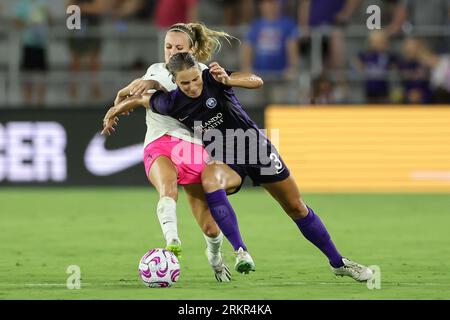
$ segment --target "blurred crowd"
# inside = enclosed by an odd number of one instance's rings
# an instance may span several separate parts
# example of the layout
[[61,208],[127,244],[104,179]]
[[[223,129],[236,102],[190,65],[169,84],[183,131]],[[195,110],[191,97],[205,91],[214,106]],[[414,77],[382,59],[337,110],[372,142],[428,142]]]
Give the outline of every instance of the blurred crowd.
[[[70,56],[67,70],[70,74],[66,95],[75,102],[80,100],[78,73],[88,73],[90,78],[89,101],[99,101],[113,97],[112,93],[102,92],[102,84],[98,75],[102,68],[102,47],[103,39],[100,34],[93,37],[90,31],[100,27],[107,21],[114,21],[117,28],[126,28],[129,23],[153,25],[155,32],[162,32],[174,23],[200,21],[212,26],[232,30],[238,30],[241,43],[233,52],[235,64],[231,67],[260,74],[265,79],[266,87],[264,100],[269,103],[329,104],[354,102],[355,88],[360,87],[363,103],[450,104],[450,0],[229,0],[68,0],[63,6],[77,5],[81,10],[81,30],[70,30],[67,37],[67,45]],[[63,22],[55,16],[53,0],[17,0],[8,5],[0,5],[1,24],[13,26],[20,34],[21,52],[20,72],[31,75],[21,79],[22,97],[25,104],[43,106],[46,101],[47,82],[43,80],[49,69],[49,29]],[[365,9],[372,4],[378,5],[381,10],[381,29],[369,31],[365,23],[369,16]],[[149,62],[137,58],[130,68],[144,74]],[[163,46],[155,43],[155,50]],[[350,41],[349,32],[354,34]]]

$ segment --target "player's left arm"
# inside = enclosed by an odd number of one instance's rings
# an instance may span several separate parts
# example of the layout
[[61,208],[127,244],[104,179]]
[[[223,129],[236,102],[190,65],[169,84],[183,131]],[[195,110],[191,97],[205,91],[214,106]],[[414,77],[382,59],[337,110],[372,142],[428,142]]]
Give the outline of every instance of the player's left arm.
[[110,108],[106,114],[103,120],[103,129],[101,133],[103,135],[109,135],[115,132],[114,126],[117,126],[119,120],[118,116],[123,114],[127,114],[134,109],[140,106],[147,108],[150,108],[149,103],[151,94],[146,94],[141,96],[133,96],[128,98],[124,100],[118,104]]
[[210,67],[209,71],[214,79],[218,82],[230,87],[240,87],[250,89],[255,89],[260,88],[263,84],[263,80],[258,76],[254,74],[247,72],[233,72],[229,75],[224,68],[220,66],[217,62],[212,62],[209,67]]

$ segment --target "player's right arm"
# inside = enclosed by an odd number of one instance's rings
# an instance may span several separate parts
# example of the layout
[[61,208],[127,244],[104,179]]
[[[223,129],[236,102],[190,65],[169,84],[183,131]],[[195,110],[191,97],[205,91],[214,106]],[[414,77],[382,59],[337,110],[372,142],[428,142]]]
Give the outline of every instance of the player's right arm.
[[157,90],[164,90],[159,84],[157,81],[153,80],[136,79],[139,80],[130,85],[130,95],[142,95],[152,89]]
[[150,66],[143,77],[134,80],[122,89],[118,91],[114,103],[116,105],[128,97],[133,95],[138,96],[142,95],[153,89],[156,90],[161,90],[165,91],[167,89],[160,85],[157,77],[161,72],[160,64],[157,63]]
[[109,135],[115,132],[114,126],[117,126],[119,120],[118,116],[123,114],[127,114],[134,109],[140,106],[147,108],[149,108],[149,101],[152,94],[146,94],[141,96],[135,96],[129,97],[122,101],[118,104],[110,108],[106,114],[103,120],[103,129],[101,133],[103,135]]
[[163,89],[156,80],[144,80],[139,78],[134,80],[129,84],[125,87],[119,90],[114,101],[115,106],[128,97],[133,96],[139,96],[145,94],[149,90],[153,89],[155,90],[159,90]]
[[133,85],[137,82],[141,80],[140,78],[134,80],[126,86],[118,91],[116,95],[116,97],[114,101],[114,105],[118,105],[119,103],[125,99],[130,96],[130,90]]

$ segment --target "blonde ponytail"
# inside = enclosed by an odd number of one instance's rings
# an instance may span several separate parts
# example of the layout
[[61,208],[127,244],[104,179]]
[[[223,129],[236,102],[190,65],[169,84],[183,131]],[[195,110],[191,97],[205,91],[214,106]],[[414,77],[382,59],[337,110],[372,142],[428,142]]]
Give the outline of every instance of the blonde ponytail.
[[230,39],[240,40],[232,36],[225,32],[221,31],[216,31],[208,28],[204,25],[200,23],[191,23],[187,24],[179,23],[170,27],[168,31],[182,32],[186,34],[190,40],[191,44],[191,48],[193,45],[195,48],[194,57],[200,62],[205,62],[211,59],[212,55],[220,51],[222,45],[221,40],[222,38],[226,40],[231,45]]

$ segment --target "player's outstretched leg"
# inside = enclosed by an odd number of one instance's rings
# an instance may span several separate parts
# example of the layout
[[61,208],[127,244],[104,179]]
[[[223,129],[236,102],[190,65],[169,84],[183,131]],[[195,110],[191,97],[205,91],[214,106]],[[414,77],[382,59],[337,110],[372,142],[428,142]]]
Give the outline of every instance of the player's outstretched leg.
[[160,156],[155,159],[150,168],[148,174],[149,181],[154,185],[158,192],[160,197],[157,206],[157,214],[164,237],[166,241],[166,248],[174,253],[180,259],[182,249],[180,239],[178,235],[177,225],[176,204],[178,193],[177,172],[176,168],[169,158],[162,156]]
[[204,234],[204,237],[206,241],[207,245],[206,251],[205,251],[208,261],[212,268],[214,272],[215,279],[219,282],[231,282],[231,274],[220,249],[223,242],[223,235],[221,231],[217,237],[211,237]]
[[181,240],[179,239],[177,226],[176,203],[174,199],[165,196],[160,198],[157,205],[157,213],[158,219],[166,241],[166,249],[171,251],[179,258],[181,258],[182,247],[181,246]]
[[306,206],[308,210],[308,214],[305,218],[294,220],[302,233],[307,239],[318,247],[329,259],[332,270],[335,275],[344,276],[348,276],[357,281],[366,281],[372,278],[373,274],[372,270],[367,267],[352,261],[341,256],[337,250],[325,226],[319,218],[310,207]]
[[207,194],[205,194],[211,213],[218,225],[233,247],[236,253],[236,257],[235,270],[239,272],[248,274],[251,271],[255,271],[255,265],[250,255],[247,251],[247,248],[243,242],[239,229],[236,215],[227,197],[225,190],[221,189]]
[[221,251],[223,240],[223,235],[212,216],[206,202],[203,187],[199,184],[184,185],[184,189],[193,214],[203,233],[206,244],[206,256],[214,274],[215,279],[219,282],[231,282],[231,274]]
[[370,279],[373,274],[372,270],[342,257],[336,248],[325,226],[320,219],[311,208],[307,207],[303,202],[294,180],[291,176],[282,181],[263,185],[269,192],[280,204],[288,215],[292,218],[306,239],[312,243],[324,253],[327,257],[334,273],[343,276],[349,276],[358,281],[364,281]]
[[236,259],[235,270],[241,273],[248,273],[255,270],[255,265],[242,239],[239,229],[236,215],[227,197],[226,190],[232,190],[238,187],[242,181],[241,177],[227,165],[215,163],[206,166],[202,173],[202,184],[205,191],[205,197],[212,215],[221,230],[233,247],[236,253]]
[[373,277],[374,273],[371,269],[365,266],[355,262],[343,257],[342,260],[344,265],[338,268],[332,267],[332,272],[337,276],[349,276],[357,281],[362,282],[369,280]]

